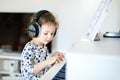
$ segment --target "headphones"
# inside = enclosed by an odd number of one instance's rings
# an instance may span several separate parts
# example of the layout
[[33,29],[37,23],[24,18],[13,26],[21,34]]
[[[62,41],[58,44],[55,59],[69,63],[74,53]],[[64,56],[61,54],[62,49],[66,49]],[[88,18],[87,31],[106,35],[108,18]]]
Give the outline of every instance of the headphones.
[[41,22],[40,24],[38,21],[41,16],[42,15],[46,13],[48,13],[50,12],[46,10],[42,10],[38,12],[33,16],[33,21],[28,27],[28,32],[30,37],[37,37],[41,29],[40,30],[41,26]]

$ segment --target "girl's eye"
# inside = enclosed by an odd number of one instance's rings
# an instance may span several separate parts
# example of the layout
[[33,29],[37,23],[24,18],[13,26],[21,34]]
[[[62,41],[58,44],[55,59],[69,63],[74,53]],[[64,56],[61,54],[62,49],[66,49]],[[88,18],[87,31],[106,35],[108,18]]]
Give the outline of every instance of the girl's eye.
[[49,33],[44,33],[46,35]]
[[54,35],[52,32],[51,35]]

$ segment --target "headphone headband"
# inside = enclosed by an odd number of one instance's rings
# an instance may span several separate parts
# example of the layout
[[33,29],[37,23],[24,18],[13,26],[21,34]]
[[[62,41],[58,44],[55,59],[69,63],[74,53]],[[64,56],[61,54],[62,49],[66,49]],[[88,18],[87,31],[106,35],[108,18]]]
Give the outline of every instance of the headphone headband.
[[43,10],[38,12],[33,16],[34,21],[35,19],[36,21],[37,23],[38,21],[40,16],[44,14],[50,12],[46,10]]

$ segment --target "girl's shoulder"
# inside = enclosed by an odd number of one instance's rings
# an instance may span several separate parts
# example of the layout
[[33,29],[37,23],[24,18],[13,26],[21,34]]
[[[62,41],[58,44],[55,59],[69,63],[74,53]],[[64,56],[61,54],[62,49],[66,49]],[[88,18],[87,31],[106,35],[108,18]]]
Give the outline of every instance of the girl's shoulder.
[[35,44],[30,41],[28,42],[27,42],[24,48],[25,49],[36,49],[37,47]]
[[23,59],[25,55],[26,56],[31,56],[31,58],[35,58],[34,57],[36,50],[36,49],[33,43],[31,42],[27,42],[25,45],[21,55]]
[[26,43],[25,48],[26,46],[33,47],[37,47],[35,44],[30,41]]
[[45,46],[39,46],[35,44],[30,41],[28,42],[27,42],[24,48],[24,50],[28,50],[33,52],[39,50],[47,49],[48,48],[44,45]]

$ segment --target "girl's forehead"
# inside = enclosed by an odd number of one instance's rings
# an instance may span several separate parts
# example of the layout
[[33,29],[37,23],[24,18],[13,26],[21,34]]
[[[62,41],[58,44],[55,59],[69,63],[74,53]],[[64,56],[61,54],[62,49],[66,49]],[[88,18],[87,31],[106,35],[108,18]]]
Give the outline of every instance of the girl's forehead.
[[43,31],[47,31],[45,30],[50,31],[55,31],[56,27],[54,24],[43,24],[41,27]]

